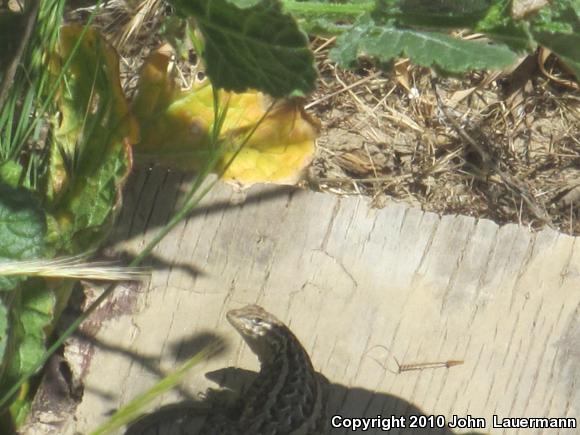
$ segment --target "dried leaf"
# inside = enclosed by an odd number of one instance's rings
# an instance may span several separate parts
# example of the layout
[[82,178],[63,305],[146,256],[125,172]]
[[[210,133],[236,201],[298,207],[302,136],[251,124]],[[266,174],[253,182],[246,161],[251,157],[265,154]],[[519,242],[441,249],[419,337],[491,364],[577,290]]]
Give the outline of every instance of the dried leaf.
[[[218,170],[223,170],[246,135],[253,130],[250,138],[223,175],[224,180],[234,181],[244,186],[260,182],[269,182],[281,184],[294,184],[300,179],[302,171],[312,160],[319,123],[305,112],[299,99],[273,101],[258,91],[250,91],[240,94],[221,91],[219,95],[220,107],[227,107],[227,113],[219,136],[225,143]],[[211,143],[209,133],[214,120],[214,90],[207,81],[185,92],[177,89],[168,70],[169,64],[169,54],[158,51],[151,55],[143,68],[134,105],[134,109],[141,125],[142,141],[135,146],[136,157],[152,160],[158,163],[186,170],[194,170],[202,167],[210,156],[217,151]]]

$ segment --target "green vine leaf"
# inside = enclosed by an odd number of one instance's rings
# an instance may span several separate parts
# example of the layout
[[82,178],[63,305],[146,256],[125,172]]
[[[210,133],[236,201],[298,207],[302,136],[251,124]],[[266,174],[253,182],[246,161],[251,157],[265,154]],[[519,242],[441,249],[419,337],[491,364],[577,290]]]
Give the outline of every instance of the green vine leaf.
[[314,90],[316,78],[313,56],[309,49],[307,36],[300,30],[291,15],[284,13],[277,0],[263,0],[253,6],[241,8],[225,0],[172,0],[176,8],[186,14],[194,16],[205,40],[204,58],[206,63],[206,71],[213,85],[230,91],[241,92],[251,88],[265,92],[275,97],[282,97],[297,92],[305,94]]
[[509,65],[516,60],[516,54],[503,45],[493,45],[480,42],[462,40],[440,33],[398,28],[387,25],[381,26],[376,24],[366,16],[357,25],[337,39],[337,47],[331,51],[332,59],[347,67],[353,66],[356,62],[358,56],[365,55],[373,57],[383,64],[387,64],[399,56],[407,56],[415,63],[427,67],[436,66],[449,73],[458,73],[473,69],[500,69]]
[[[25,190],[12,188],[5,185],[0,185],[0,260],[20,260],[37,258],[43,255],[45,248],[45,237],[47,229],[46,217],[37,200],[31,193]],[[22,278],[0,276],[0,291],[13,290]]]

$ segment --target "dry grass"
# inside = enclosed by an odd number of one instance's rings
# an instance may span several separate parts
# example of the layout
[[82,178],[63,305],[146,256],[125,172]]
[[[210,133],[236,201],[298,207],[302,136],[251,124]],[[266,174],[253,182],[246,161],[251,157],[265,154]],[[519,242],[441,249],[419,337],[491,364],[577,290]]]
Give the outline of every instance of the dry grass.
[[369,65],[353,72],[341,70],[327,59],[328,41],[316,39],[313,43],[321,76],[320,87],[309,106],[322,119],[324,130],[320,139],[318,155],[309,178],[321,190],[342,194],[361,194],[371,196],[376,207],[391,198],[419,205],[425,210],[441,213],[454,213],[491,219],[499,223],[515,222],[537,228],[547,225],[569,234],[579,234],[580,178],[580,96],[576,83],[564,78],[553,56],[545,57],[542,53],[523,59],[514,71],[502,73],[476,72],[457,79],[437,77],[433,80],[430,70],[410,65],[406,60],[399,61],[393,71],[384,75]]
[[[344,195],[357,194],[371,197],[373,205],[379,207],[389,199],[404,201],[438,213],[453,213],[491,219],[501,224],[513,222],[536,228],[549,226],[569,234],[580,235],[580,93],[577,82],[564,72],[554,57],[543,51],[523,59],[511,72],[476,72],[457,78],[432,77],[430,70],[411,65],[407,60],[399,61],[391,73],[376,71],[369,62],[355,71],[341,70],[327,58],[334,40],[315,39],[312,44],[320,74],[318,91],[311,97],[306,107],[321,119],[323,127],[316,159],[309,173],[310,185],[320,190]],[[127,89],[133,88],[142,60],[160,41],[159,33],[165,6],[161,0],[134,2],[115,0],[104,9],[97,21],[117,47],[122,57],[123,78]],[[194,79],[196,68],[180,63],[184,87]]]

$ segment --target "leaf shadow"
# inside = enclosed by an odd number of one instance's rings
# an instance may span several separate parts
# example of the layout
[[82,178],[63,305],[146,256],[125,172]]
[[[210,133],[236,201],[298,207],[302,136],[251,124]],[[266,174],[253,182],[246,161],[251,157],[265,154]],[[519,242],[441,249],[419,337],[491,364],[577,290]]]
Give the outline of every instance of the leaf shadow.
[[[212,343],[218,341],[223,344],[218,350],[210,355],[206,360],[210,360],[221,357],[227,350],[227,343],[224,338],[211,331],[199,331],[194,334],[169,342],[168,347],[177,364],[183,363],[197,354]],[[159,368],[160,355],[144,355],[115,344],[109,343],[101,339],[94,337],[79,330],[74,335],[81,343],[88,344],[104,352],[124,357],[131,360],[132,364],[138,364],[144,371],[150,373],[160,380],[168,374]],[[181,396],[190,400],[196,399],[187,390],[178,385],[174,388]],[[85,386],[85,389],[91,391],[92,386]]]
[[[135,257],[135,253],[130,252],[125,248],[114,248],[126,246],[127,242],[148,232],[153,234],[167,224],[174,212],[178,210],[185,197],[184,187],[193,182],[195,174],[169,170],[158,167],[152,168],[140,168],[131,175],[124,189],[122,205],[114,227],[103,250],[105,256],[121,257],[127,264]],[[269,188],[247,193],[237,192],[232,188],[223,186],[220,181],[214,188],[230,191],[224,195],[226,199],[212,200],[209,204],[203,201],[186,216],[185,225],[191,220],[198,218],[206,218],[214,214],[221,213],[226,218],[242,209],[279,198],[300,194],[300,190],[290,186],[273,185]],[[205,275],[203,268],[185,261],[168,260],[158,253],[153,252],[142,264],[156,270],[179,269],[193,278]],[[212,181],[206,179],[206,184]]]

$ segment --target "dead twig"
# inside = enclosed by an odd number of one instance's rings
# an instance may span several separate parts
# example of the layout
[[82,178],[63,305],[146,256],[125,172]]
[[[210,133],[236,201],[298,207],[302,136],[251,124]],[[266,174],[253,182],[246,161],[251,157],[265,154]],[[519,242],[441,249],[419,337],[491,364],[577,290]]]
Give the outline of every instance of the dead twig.
[[383,72],[378,71],[353,83],[347,86],[346,85],[341,89],[335,92],[328,94],[323,97],[308,104],[303,108],[309,109],[344,92],[346,92],[356,87],[377,77]]
[[12,86],[12,83],[21,60],[32,34],[36,22],[36,18],[38,14],[40,4],[40,0],[31,0],[29,5],[28,14],[26,18],[26,23],[23,34],[20,40],[20,43],[14,55],[12,60],[6,70],[0,87],[0,107],[4,107],[9,91]]
[[[383,369],[395,374],[399,374],[410,371],[417,371],[429,369],[444,368],[448,369],[452,367],[465,364],[463,360],[451,360],[435,362],[401,364],[396,357],[393,355],[391,356],[397,367],[396,371],[389,369],[386,364],[384,364],[380,361],[372,356],[368,357],[381,366]],[[381,345],[375,345],[363,353],[363,357],[367,356],[368,352],[376,348],[382,349],[390,353],[392,352],[385,346]]]

